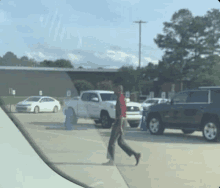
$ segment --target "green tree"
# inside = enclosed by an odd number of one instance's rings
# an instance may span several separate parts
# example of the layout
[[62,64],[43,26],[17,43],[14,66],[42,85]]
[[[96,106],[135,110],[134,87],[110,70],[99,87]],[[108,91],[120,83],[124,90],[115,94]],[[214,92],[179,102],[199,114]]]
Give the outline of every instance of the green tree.
[[49,60],[45,60],[39,64],[41,65],[39,66],[44,67],[55,67],[55,63],[53,61]]
[[55,61],[48,60],[44,60],[44,61],[40,63],[40,66],[47,67],[53,67],[68,68],[73,68],[73,67],[70,61],[68,60],[63,59],[59,59]]
[[120,84],[122,84],[124,88],[124,90],[125,90],[133,92],[138,90],[138,73],[134,68],[133,66],[122,66],[119,70],[121,78],[122,78],[122,81],[120,81]]
[[55,61],[54,64],[55,67],[70,68],[74,68],[70,61],[68,60],[63,59],[59,59]]
[[1,66],[5,65],[3,63],[3,59],[0,55],[0,66]]
[[[217,46],[217,41],[212,33],[209,28],[212,28],[213,23],[209,21],[214,19],[210,17],[211,13],[209,12],[206,16],[202,17],[199,16],[193,17],[191,12],[187,9],[182,9],[172,15],[171,22],[165,22],[163,30],[165,34],[163,35],[159,34],[154,41],[158,46],[160,48],[164,50],[164,54],[161,61],[159,63],[158,68],[160,80],[164,81],[177,80],[182,80],[186,77],[196,78],[197,80],[198,72],[202,72],[205,66],[209,70],[214,64],[216,59],[210,51],[212,44],[216,44],[215,49]],[[215,16],[215,19],[219,18],[219,11],[213,11]]]
[[16,55],[12,52],[7,52],[2,58],[2,64],[5,66],[18,66],[19,64],[19,60]]
[[[190,35],[189,34],[190,25],[193,19],[192,13],[187,9],[182,9],[177,12],[174,13],[171,19],[171,22],[165,22],[164,25],[163,32],[164,30],[164,35],[160,34],[157,35],[156,39],[154,39],[154,40],[158,47],[165,51],[164,56],[163,54],[163,59],[160,63],[160,68],[165,68],[166,72],[173,72],[172,77],[177,78],[182,76],[181,71],[182,71],[184,67],[183,66],[184,59],[189,55],[189,51],[188,50],[186,50],[190,48],[189,39]],[[166,65],[161,65],[164,64]]]
[[23,66],[34,67],[38,66],[37,62],[32,58],[30,59],[26,56],[22,56],[19,60],[21,65]]
[[201,86],[220,86],[220,64],[214,65],[212,69],[205,69],[202,71],[196,76],[194,76],[190,83],[189,87],[191,88],[195,88]]
[[96,86],[96,87],[98,90],[102,90],[113,91],[113,85],[112,81],[108,80],[103,81],[99,82],[98,82]]
[[79,94],[81,91],[92,90],[94,89],[94,86],[89,82],[85,80],[77,80],[73,82],[73,83],[75,87]]
[[206,22],[206,24],[205,22],[207,28],[206,30],[206,34],[207,34],[205,39],[206,43],[207,53],[209,55],[219,54],[220,52],[220,46],[219,42],[220,36],[220,13],[219,9],[213,9],[209,11],[208,11],[205,16]]

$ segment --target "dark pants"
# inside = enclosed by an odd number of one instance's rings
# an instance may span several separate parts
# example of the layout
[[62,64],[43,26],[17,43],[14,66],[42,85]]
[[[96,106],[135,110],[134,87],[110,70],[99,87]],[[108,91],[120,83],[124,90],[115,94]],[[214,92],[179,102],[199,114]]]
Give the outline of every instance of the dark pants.
[[126,124],[126,119],[124,118],[122,118],[118,120],[117,119],[116,124],[113,125],[109,142],[108,147],[108,151],[107,158],[113,160],[114,162],[115,146],[116,141],[118,141],[118,144],[125,153],[127,153],[128,156],[135,155],[136,153],[133,149],[132,150],[124,140],[123,138],[123,134],[119,131],[118,127],[122,126],[125,122]]

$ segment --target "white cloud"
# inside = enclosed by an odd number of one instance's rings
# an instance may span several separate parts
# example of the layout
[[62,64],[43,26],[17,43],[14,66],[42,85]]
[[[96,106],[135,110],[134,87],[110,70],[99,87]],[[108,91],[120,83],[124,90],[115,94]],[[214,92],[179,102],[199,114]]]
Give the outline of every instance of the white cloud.
[[39,52],[38,54],[40,58],[45,58],[45,55],[43,53]]
[[[83,65],[84,67],[95,68],[99,67],[114,68],[119,68],[123,66],[132,66],[136,67],[139,66],[139,59],[138,55],[121,51],[110,50],[108,49],[107,48],[105,52],[96,52],[86,51],[82,50],[68,51],[61,53],[56,48],[56,53],[51,53],[52,48],[47,52],[46,48],[35,50],[26,54],[29,58],[33,58],[37,61],[50,60],[54,60],[62,58],[70,60],[74,65]],[[156,60],[151,59],[150,57],[142,56],[141,61],[141,67],[145,67],[150,62],[157,64],[159,62]]]
[[74,61],[80,61],[82,58],[82,56],[73,54],[71,53],[69,53],[68,56],[69,60]]
[[149,63],[150,62],[154,64],[158,64],[158,60],[154,60],[149,57],[144,57],[145,60]]
[[49,60],[55,60],[55,57],[46,55],[41,52],[26,52],[27,57],[31,59],[34,59],[38,61]]
[[[97,52],[94,54],[95,56],[103,59],[108,58],[112,59],[113,61],[118,62],[118,61],[122,63],[122,64],[126,64],[125,63],[130,65],[137,66],[139,62],[138,61],[138,57],[134,56],[136,55],[126,53],[121,51],[108,50],[104,53],[97,53]],[[120,64],[119,66],[121,66]]]

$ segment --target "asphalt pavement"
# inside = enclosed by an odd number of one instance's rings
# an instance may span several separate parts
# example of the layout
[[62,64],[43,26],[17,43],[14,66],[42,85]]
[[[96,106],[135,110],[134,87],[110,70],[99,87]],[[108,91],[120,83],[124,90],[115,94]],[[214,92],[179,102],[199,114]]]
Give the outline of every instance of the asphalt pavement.
[[190,135],[184,135],[181,131],[175,130],[166,130],[163,136],[154,136],[147,132],[143,132],[136,128],[128,128],[125,132],[125,138],[127,143],[138,152],[141,152],[142,156],[139,165],[135,167],[135,161],[134,157],[129,157],[116,145],[116,166],[103,166],[102,163],[107,162],[106,156],[107,152],[107,146],[110,135],[110,129],[103,129],[98,125],[94,125],[94,121],[87,119],[79,119],[78,125],[74,125],[74,130],[68,131],[64,130],[63,122],[65,118],[61,112],[56,114],[52,113],[31,114],[19,113],[14,114],[22,124],[24,129],[27,130],[35,142],[41,149],[48,159],[46,162],[52,164],[70,176],[89,185],[96,187],[135,188],[144,188],[148,187],[153,188],[162,188],[166,187],[175,188],[197,188],[219,187],[220,183],[219,177],[220,173],[220,147],[219,143],[209,143],[205,141],[200,132],[196,132]]

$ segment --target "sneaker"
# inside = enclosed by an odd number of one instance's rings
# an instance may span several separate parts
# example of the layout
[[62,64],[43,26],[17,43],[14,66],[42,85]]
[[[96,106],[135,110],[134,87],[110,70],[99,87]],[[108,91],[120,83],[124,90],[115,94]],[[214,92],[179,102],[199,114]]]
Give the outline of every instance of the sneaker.
[[136,167],[138,165],[141,155],[140,153],[139,153],[135,155],[136,163]]

